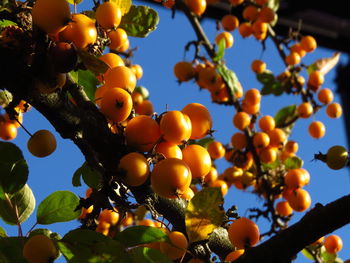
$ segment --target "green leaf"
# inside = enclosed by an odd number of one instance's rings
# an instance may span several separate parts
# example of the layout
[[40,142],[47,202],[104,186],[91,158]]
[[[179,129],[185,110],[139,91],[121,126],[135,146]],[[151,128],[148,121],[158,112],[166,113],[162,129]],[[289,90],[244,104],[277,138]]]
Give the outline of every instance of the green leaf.
[[76,262],[107,263],[123,262],[123,258],[128,257],[123,246],[119,242],[94,231],[85,229],[78,229],[69,232],[59,241],[57,242],[59,249],[66,259],[70,262]]
[[276,96],[277,96],[281,95],[284,91],[284,88],[280,82],[272,82],[264,84],[264,85],[261,91],[261,95],[267,95],[272,94]]
[[[193,144],[197,144],[203,146],[201,147],[207,148],[210,143],[214,141],[214,138],[210,137],[206,137],[197,141],[193,140]],[[191,142],[190,144],[192,144]]]
[[262,73],[256,74],[257,80],[261,83],[265,85],[272,85],[275,81],[276,83],[276,80],[274,76],[271,71],[266,70]]
[[4,163],[8,163],[12,164],[18,161],[19,160],[24,159],[22,152],[16,145],[10,142],[6,142],[0,141],[0,150],[1,162]]
[[322,251],[321,253],[321,257],[323,260],[323,262],[328,263],[334,263],[335,259],[337,258],[337,254],[333,254],[329,253],[326,251]]
[[29,171],[28,166],[25,160],[21,159],[12,164],[8,163],[4,163],[0,162],[0,187],[4,193],[12,194],[18,191],[23,188],[27,181]]
[[160,263],[158,262],[166,263],[170,263],[174,262],[170,260],[166,255],[155,249],[144,247],[137,247],[135,248],[130,250],[129,253],[133,262],[138,263],[138,262],[147,263]]
[[0,199],[0,217],[7,223],[11,225],[16,225],[23,222],[31,215],[34,210],[35,206],[35,199],[31,189],[27,184],[21,189],[13,194],[5,194],[6,199],[4,200]]
[[85,183],[90,187],[95,189],[99,189],[101,187],[102,183],[102,175],[96,170],[92,168],[85,162],[84,163],[81,167],[77,169],[73,176],[72,182],[74,187],[75,186],[81,186],[80,177],[82,176]]
[[72,71],[69,73],[73,80],[78,84],[83,87],[85,92],[91,101],[93,101],[94,100],[96,88],[99,83],[95,76],[91,71],[87,70],[79,70],[77,71]]
[[0,238],[7,237],[7,234],[5,230],[1,227],[0,228]]
[[23,237],[0,237],[0,262],[3,263],[24,263],[28,262],[23,258],[23,252],[22,254],[24,244],[27,238]]
[[135,92],[139,92],[142,96],[144,100],[150,99],[149,98],[149,93],[148,89],[143,86],[137,86],[134,91]]
[[289,169],[293,169],[300,168],[303,166],[303,160],[300,158],[296,156],[294,156],[287,158],[284,162],[285,168],[289,170]]
[[217,62],[221,60],[224,56],[226,46],[226,42],[224,38],[222,38],[219,42],[218,46],[218,50],[215,57],[213,59],[214,62]]
[[158,228],[146,226],[135,226],[133,227],[129,227],[124,230],[116,235],[115,240],[119,241],[121,243],[126,247],[132,247],[137,245],[149,243],[154,242],[168,241],[168,237],[165,232]]
[[14,22],[9,20],[3,19],[4,20],[0,20],[0,28],[11,26],[13,26],[18,25]]
[[8,106],[8,104],[12,101],[13,97],[11,93],[9,91],[5,90],[0,90],[0,106],[4,108]]
[[73,220],[79,217],[81,213],[81,210],[74,211],[77,207],[79,203],[79,199],[76,195],[69,191],[56,191],[47,197],[42,201],[38,207],[37,214],[37,223],[45,225],[60,222],[64,222]]
[[276,168],[281,164],[280,161],[281,160],[276,160],[273,162],[268,164],[266,163],[262,163],[262,166],[264,171],[271,170],[272,170]]
[[86,68],[90,71],[96,75],[102,74],[106,72],[109,68],[108,64],[101,60],[97,57],[91,54],[87,51],[82,49],[78,49],[78,55],[81,60]]
[[296,112],[297,106],[295,105],[292,105],[284,107],[278,111],[274,118],[276,123],[276,127],[282,127],[296,116]]
[[217,67],[217,70],[220,75],[221,75],[228,87],[228,92],[230,97],[234,99],[234,95],[239,89],[240,84],[238,79],[235,73],[226,67],[227,66],[223,64],[219,64]]
[[222,224],[225,218],[225,212],[222,207],[223,201],[223,197],[220,188],[214,187],[216,188],[208,187],[195,194],[193,198],[189,202],[185,215],[185,219],[186,229],[189,239],[190,243],[198,241],[207,239],[214,230],[216,228]]
[[159,17],[157,12],[151,8],[146,6],[138,6],[132,5],[128,13],[123,16],[119,27],[123,28],[127,33],[128,36],[139,37],[145,37],[151,32],[155,30],[157,25],[159,22]]
[[83,0],[66,0],[67,2],[73,5],[81,3]]
[[313,256],[309,253],[307,249],[303,249],[302,251],[301,249],[301,252],[306,258],[314,261],[315,260]]

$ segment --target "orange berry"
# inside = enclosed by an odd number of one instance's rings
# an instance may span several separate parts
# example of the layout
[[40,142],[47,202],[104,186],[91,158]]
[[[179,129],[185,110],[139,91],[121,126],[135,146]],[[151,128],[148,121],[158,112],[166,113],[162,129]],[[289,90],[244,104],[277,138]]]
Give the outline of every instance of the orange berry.
[[257,19],[259,15],[259,9],[253,5],[250,5],[246,6],[243,10],[243,11],[242,15],[244,19],[251,21],[253,21]]
[[161,242],[160,247],[161,252],[163,253],[172,260],[175,260],[180,258],[184,256],[188,247],[188,243],[187,239],[183,233],[178,231],[173,231],[168,233],[168,235],[171,244],[165,242]]
[[304,102],[298,106],[297,111],[299,117],[304,118],[309,118],[313,113],[313,109],[312,105],[308,102]]
[[262,131],[267,132],[273,130],[275,127],[275,121],[273,117],[269,115],[268,115],[261,117],[258,123],[259,127]]
[[286,136],[285,132],[282,129],[276,128],[267,132],[270,138],[270,146],[277,147],[277,148],[281,148],[284,144],[286,140]]
[[286,174],[284,178],[284,182],[287,188],[292,190],[303,187],[306,183],[304,174],[303,170],[297,169],[290,169]]
[[218,180],[218,173],[215,167],[212,166],[210,169],[209,173],[204,177],[204,182],[208,184],[209,183],[216,180],[217,178]]
[[95,15],[97,23],[103,28],[106,29],[110,29],[117,28],[121,22],[122,14],[121,10],[118,5],[115,2],[109,1],[101,4],[100,4],[96,10]]
[[332,103],[328,105],[326,109],[326,113],[328,117],[333,118],[337,118],[341,117],[343,109],[342,111],[342,109],[341,105],[337,103]]
[[259,13],[259,20],[264,21],[262,22],[270,23],[274,21],[276,16],[276,14],[274,10],[269,7],[265,6],[267,7],[262,7]]
[[247,140],[245,134],[239,132],[234,134],[233,134],[231,138],[231,143],[234,148],[237,149],[241,150],[245,148],[247,144]]
[[254,147],[262,149],[268,146],[270,142],[270,138],[269,137],[265,132],[258,132],[254,134],[253,139],[253,143]]
[[240,35],[244,38],[249,37],[253,32],[251,24],[248,22],[243,22],[245,23],[241,23],[238,30],[239,30]]
[[190,168],[192,174],[192,178],[199,178],[203,177],[209,173],[212,164],[210,156],[207,150],[203,147],[199,145],[196,144],[192,144],[187,146],[182,150],[183,159]]
[[263,149],[259,152],[259,157],[261,161],[261,162],[266,163],[273,163],[277,158],[277,149],[274,147],[267,147]]
[[153,114],[154,112],[154,108],[152,102],[149,100],[144,100],[138,105],[134,105],[135,111],[137,114],[142,115],[147,115],[149,116]]
[[264,37],[256,37],[262,35],[266,35],[268,28],[268,23],[264,22],[260,20],[255,20],[257,21],[253,22],[252,27],[253,33],[256,38],[260,40],[266,38]]
[[176,63],[174,67],[174,73],[177,79],[181,82],[188,81],[195,77],[195,71],[192,65],[192,63],[184,61],[182,61],[177,63]]
[[224,157],[225,153],[225,149],[221,142],[217,141],[214,141],[210,143],[209,144],[207,148],[207,149],[209,153],[211,158],[214,159],[218,159]]
[[141,78],[142,78],[143,74],[143,70],[141,66],[138,64],[134,64],[130,66],[130,68],[135,75],[135,76],[137,80]]
[[243,217],[236,220],[230,225],[228,229],[228,233],[229,239],[233,246],[237,247],[239,249],[243,249],[247,246],[253,246],[259,242],[260,236],[259,229],[257,225],[252,221],[247,218]]
[[341,250],[343,245],[342,239],[339,236],[335,235],[329,235],[331,236],[327,236],[324,241],[324,246],[327,252],[333,254],[335,254]]
[[262,6],[267,4],[268,2],[268,0],[255,0],[255,1],[257,4]]
[[311,72],[309,76],[308,83],[310,85],[315,89],[317,90],[324,82],[324,78],[323,74],[319,71],[316,70],[316,71]]
[[292,66],[298,64],[299,64],[301,59],[299,54],[295,52],[291,52],[287,57],[286,55],[285,62],[286,64]]
[[281,201],[276,204],[276,210],[277,214],[281,215],[279,216],[283,216],[285,217],[290,216],[293,212],[293,210],[287,201]]
[[237,129],[242,130],[243,130],[249,126],[251,121],[251,117],[245,112],[238,112],[234,115],[233,122],[234,125]]
[[127,124],[125,131],[126,140],[128,145],[134,147],[140,151],[147,152],[145,151],[150,151],[159,139],[161,135],[160,129],[158,123],[150,117],[145,115],[140,115],[131,119]]
[[121,172],[120,172],[124,182],[129,186],[139,186],[143,184],[148,178],[149,172],[150,170],[149,165],[146,158],[141,154],[136,152],[132,152],[123,156],[120,160],[119,166],[118,166]]
[[326,129],[323,123],[319,121],[315,121],[310,124],[308,129],[310,136],[317,139],[321,138],[325,135]]
[[118,223],[119,219],[119,213],[116,209],[112,210],[108,209],[104,209],[100,214],[98,219],[99,221],[103,221],[109,223],[110,225],[114,225]]
[[304,49],[302,49],[301,45],[297,43],[298,44],[293,44],[295,45],[291,46],[290,51],[293,52],[298,53],[300,57],[301,58],[305,56],[306,52]]
[[187,105],[180,111],[185,114],[190,118],[192,125],[192,131],[190,139],[200,139],[204,137],[208,134],[210,133],[212,126],[212,119],[210,113],[207,108],[203,105],[198,103],[191,103]]
[[284,147],[284,150],[290,153],[296,153],[298,150],[298,143],[294,141],[288,141]]
[[216,187],[220,188],[222,195],[224,196],[226,195],[228,191],[228,187],[227,183],[224,180],[218,179],[215,180],[209,183],[209,186],[212,187]]
[[300,46],[307,52],[311,52],[315,50],[317,46],[317,43],[314,37],[310,36],[303,36],[300,42]]
[[217,35],[215,39],[215,43],[218,45],[222,38],[223,39],[225,40],[225,48],[231,48],[233,44],[234,40],[234,39],[231,33],[224,31],[226,32],[222,32]]
[[155,147],[155,152],[163,154],[165,158],[175,158],[182,159],[182,152],[178,145],[174,143],[165,141],[160,143]]
[[119,49],[122,49],[124,45],[128,42],[128,38],[127,34],[125,30],[121,28],[116,28],[118,29],[113,30],[108,33],[108,37],[110,38],[111,44],[110,42],[109,47],[111,50],[122,51]]
[[207,4],[206,0],[186,0],[185,2],[188,7],[195,15],[200,16],[205,12],[207,5]]
[[302,212],[309,208],[311,204],[311,198],[309,194],[306,190],[299,188],[290,193],[287,197],[286,199],[291,207],[292,207],[292,209],[298,212]]
[[110,88],[120,88],[133,92],[136,86],[136,77],[134,73],[133,73],[131,69],[125,66],[118,66],[108,70],[104,76],[105,82],[105,86],[109,87]]
[[175,158],[170,158],[162,160],[155,165],[151,174],[151,185],[153,189],[157,194],[166,198],[176,198],[186,191],[186,190],[190,185],[192,179],[191,170],[185,161]]
[[259,60],[254,60],[251,65],[251,67],[252,71],[258,74],[263,73],[266,69],[266,65],[263,61]]
[[184,114],[180,111],[169,111],[162,115],[160,122],[160,129],[163,137],[166,141],[178,144],[181,144],[189,139],[191,135],[192,129],[192,125],[190,120],[188,116]]
[[221,21],[222,27],[223,25],[224,30],[229,31],[234,31],[239,25],[239,21],[237,17],[231,14],[223,16],[223,17]]
[[330,89],[326,88],[322,89],[321,89],[318,94],[318,99],[321,103],[326,104],[328,104],[332,102],[334,97],[333,93]]
[[260,108],[260,103],[254,104],[250,104],[245,101],[247,100],[243,100],[242,103],[242,107],[243,111],[249,114],[254,115],[252,114],[257,114],[259,112]]
[[259,104],[261,100],[261,95],[259,90],[253,88],[246,91],[244,97],[244,101],[248,104],[252,105]]
[[245,250],[243,249],[239,249],[234,251],[233,251],[228,254],[226,255],[228,256],[226,256],[224,261],[228,261],[229,262],[234,261],[240,257],[242,255],[243,255]]

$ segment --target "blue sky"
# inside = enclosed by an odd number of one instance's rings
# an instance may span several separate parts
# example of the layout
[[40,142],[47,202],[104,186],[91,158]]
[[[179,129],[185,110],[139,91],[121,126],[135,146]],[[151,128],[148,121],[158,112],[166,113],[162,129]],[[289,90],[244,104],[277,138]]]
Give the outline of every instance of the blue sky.
[[[214,138],[224,143],[228,143],[233,133],[237,131],[232,124],[232,118],[235,112],[232,107],[216,105],[211,103],[210,95],[206,90],[200,91],[197,85],[193,82],[178,84],[173,73],[173,67],[176,62],[183,60],[193,60],[193,50],[184,55],[184,45],[196,37],[187,20],[180,12],[176,12],[175,19],[171,19],[171,11],[157,8],[160,16],[160,22],[157,29],[145,39],[130,38],[131,47],[138,47],[133,62],[142,65],[145,75],[137,82],[150,90],[150,98],[154,105],[156,112],[161,113],[168,107],[169,110],[181,110],[187,103],[198,102],[204,104],[211,112],[213,119]],[[336,171],[330,170],[324,163],[312,161],[313,155],[319,151],[324,152],[332,145],[346,145],[344,119],[329,119],[323,109],[309,119],[297,121],[290,139],[300,142],[298,155],[304,160],[304,167],[311,173],[311,183],[305,187],[310,193],[313,205],[317,203],[325,204],[349,193],[350,186],[349,173],[347,169]],[[28,163],[30,171],[28,183],[32,189],[37,200],[37,204],[52,192],[59,190],[70,190],[82,197],[87,187],[74,188],[71,183],[71,179],[74,172],[83,162],[83,156],[75,146],[68,140],[59,139],[57,150],[49,157],[42,159],[31,156],[26,148],[26,142],[30,137],[20,128],[18,136],[13,142],[21,148]],[[234,35],[235,42],[232,48],[226,51],[225,58],[227,65],[235,71],[244,89],[255,88],[261,89],[261,84],[256,80],[255,75],[249,68],[253,59],[263,59],[267,64],[267,68],[277,74],[282,72],[285,68],[271,41],[267,41],[267,50],[263,52],[261,44],[253,38],[242,39],[235,30]],[[231,188],[225,199],[225,208],[236,205],[241,216],[247,215],[248,208],[262,206],[262,200],[252,193]],[[262,98],[261,111],[263,115],[269,114],[273,115],[283,106],[301,103],[301,98],[293,96],[282,96],[277,98],[270,95]],[[48,121],[33,109],[24,115],[24,126],[33,133],[40,129],[50,129],[58,139],[58,135]],[[326,136],[319,140],[313,139],[308,135],[307,128],[311,120],[320,120],[326,124]],[[346,226],[334,232],[343,238],[344,245],[339,257],[345,260],[350,258],[350,227]],[[331,56],[334,51],[321,48],[308,55],[303,59],[304,64],[310,64],[317,59]],[[48,226],[52,230],[62,235],[71,229],[79,226],[78,221],[68,223],[60,223]],[[215,23],[211,20],[204,20],[203,25],[210,40],[214,41],[217,32]],[[324,86],[335,91],[334,77],[335,69],[327,74]],[[0,220],[0,226],[5,228],[10,235],[17,235],[17,227],[8,227]],[[23,225],[24,232],[28,231],[35,221],[35,214]],[[219,172],[222,172],[230,165],[220,159],[217,163]],[[258,223],[263,233],[269,227],[262,219]],[[311,262],[299,254],[296,263]],[[291,222],[296,222],[305,213],[296,213]],[[340,62],[346,63],[347,58],[343,55]],[[85,10],[84,6],[78,6],[78,12]],[[341,101],[335,92],[335,101]],[[144,2],[134,1],[134,4],[144,4]],[[56,262],[65,262],[61,259]]]

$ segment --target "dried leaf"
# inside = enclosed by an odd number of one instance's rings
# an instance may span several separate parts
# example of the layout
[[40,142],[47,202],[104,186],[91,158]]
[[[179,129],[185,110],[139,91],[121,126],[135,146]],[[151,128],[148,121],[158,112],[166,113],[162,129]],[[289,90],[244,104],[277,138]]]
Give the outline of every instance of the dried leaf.
[[308,66],[314,70],[319,70],[323,75],[327,74],[330,70],[336,66],[339,61],[340,56],[340,52],[335,52],[332,57],[327,58],[323,58],[318,60],[316,60],[312,65]]

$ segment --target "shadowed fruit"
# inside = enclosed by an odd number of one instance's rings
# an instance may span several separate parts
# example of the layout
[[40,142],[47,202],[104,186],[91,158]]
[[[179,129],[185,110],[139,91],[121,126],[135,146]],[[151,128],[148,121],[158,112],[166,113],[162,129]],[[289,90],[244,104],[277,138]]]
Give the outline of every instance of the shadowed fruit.
[[23,248],[23,256],[27,261],[29,263],[46,263],[51,262],[58,257],[58,252],[52,240],[48,237],[44,235],[36,235],[28,239]]
[[57,146],[55,137],[50,131],[46,130],[39,130],[32,135],[28,141],[27,146],[28,149],[31,154],[35,156],[40,158],[45,157],[51,154],[55,151],[56,147]]

